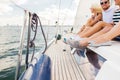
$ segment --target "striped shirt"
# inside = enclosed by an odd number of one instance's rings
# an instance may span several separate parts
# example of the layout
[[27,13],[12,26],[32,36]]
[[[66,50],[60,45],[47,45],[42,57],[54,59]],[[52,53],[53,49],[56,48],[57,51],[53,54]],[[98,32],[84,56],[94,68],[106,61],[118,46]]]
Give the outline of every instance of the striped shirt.
[[113,21],[115,25],[120,21],[120,9],[117,9],[113,15]]

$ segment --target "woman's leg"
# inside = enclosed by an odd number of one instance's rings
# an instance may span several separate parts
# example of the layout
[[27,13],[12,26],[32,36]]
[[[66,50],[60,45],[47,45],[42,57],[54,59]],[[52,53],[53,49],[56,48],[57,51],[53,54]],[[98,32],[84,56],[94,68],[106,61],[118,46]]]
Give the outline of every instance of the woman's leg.
[[[88,46],[88,43],[93,40],[93,42],[95,38],[96,40],[97,36],[99,39],[99,36],[103,35],[109,31],[114,27],[110,26],[112,27],[106,27],[108,26],[105,27],[101,30],[98,32],[87,38],[85,38],[82,40],[80,40],[79,45],[82,46]],[[100,38],[99,40],[101,40]]]
[[[104,34],[102,34],[93,38],[87,38],[83,40],[78,41],[80,42],[77,41],[75,45],[73,40],[73,42],[71,42],[72,44],[73,46],[73,43],[75,47],[77,44],[77,48],[79,46],[88,46],[88,43],[91,41],[95,41],[96,44],[103,43],[111,40],[116,37],[120,35],[120,22],[115,26],[111,29],[111,30]],[[104,29],[103,28],[103,30],[104,30]],[[106,31],[107,31],[107,30],[106,29]]]
[[78,34],[79,34],[84,30],[86,26],[84,24],[77,33]]
[[89,31],[92,27],[88,27],[86,26],[83,31],[82,31],[78,33],[77,34],[77,35],[82,34],[84,34]]
[[89,37],[100,30],[107,25],[106,24],[106,23],[102,21],[101,21],[97,23],[92,27],[91,26],[91,30],[90,28],[87,32],[79,34],[79,36],[84,38],[85,37]]

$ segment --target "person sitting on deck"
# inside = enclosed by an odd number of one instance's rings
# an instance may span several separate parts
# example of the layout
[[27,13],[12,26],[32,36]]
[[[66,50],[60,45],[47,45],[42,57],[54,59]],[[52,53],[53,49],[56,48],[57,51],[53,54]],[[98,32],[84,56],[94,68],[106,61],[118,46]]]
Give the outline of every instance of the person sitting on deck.
[[98,35],[97,33],[97,37],[95,33],[93,36],[92,36],[79,41],[71,40],[67,43],[69,44],[73,47],[76,48],[85,47],[89,45],[91,46],[95,46],[98,47],[96,46],[107,45],[111,45],[111,43],[107,42],[109,43],[99,44],[105,42],[106,42],[114,38],[115,38],[115,37],[120,35],[120,31],[119,33],[120,29],[119,26],[120,28],[120,0],[113,0],[115,1],[115,5],[118,5],[119,6],[119,10],[118,8],[114,13],[113,18],[113,26],[110,30],[103,34]]
[[[82,46],[83,47],[84,46],[88,46],[89,45],[90,46],[97,47],[105,45],[111,45],[111,43],[107,43],[118,36],[120,36],[120,0],[114,0],[116,5],[119,5],[119,10],[118,8],[113,16],[114,26],[110,31],[109,31],[104,34],[98,36],[93,38],[87,38],[83,40],[76,42],[74,42],[74,48],[75,47],[80,48]],[[91,54],[91,50],[90,52],[87,52],[86,54],[91,64],[94,64],[92,65],[98,69],[100,69],[100,65],[98,61],[98,58],[97,53],[96,55],[93,51]],[[76,43],[78,45],[75,46]],[[73,46],[72,44],[71,46]]]
[[[100,0],[100,2],[102,9],[103,9],[102,14],[103,21],[101,21],[97,22],[94,26],[89,29],[89,30],[81,32],[82,33],[77,33],[77,35],[74,35],[72,39],[76,40],[78,40],[76,39],[81,40],[81,38],[84,38],[92,36],[94,33],[95,35],[94,34],[95,38],[97,36],[105,33],[110,30],[113,26],[113,19],[112,21],[113,15],[114,13],[117,8],[116,6],[110,6],[110,4],[109,0]],[[67,43],[67,40],[66,41]]]
[[[95,3],[93,3],[90,8],[90,10],[92,14],[90,18],[88,18],[87,22],[82,26],[77,34],[85,33],[87,31],[94,25],[99,21],[103,20],[102,19],[102,9],[100,5]],[[63,42],[64,41],[65,43],[68,38],[64,38]],[[73,37],[72,35],[71,38]]]
[[[84,45],[85,47],[89,45],[89,43],[93,37],[96,43],[98,42],[96,41],[103,41],[101,40],[105,41],[106,40],[102,40],[107,36],[109,36],[107,34],[111,35],[110,34],[110,32],[114,31],[113,30],[109,31],[112,27],[114,25],[113,22],[113,18],[112,20],[113,16],[114,11],[115,13],[116,7],[111,7],[110,4],[109,0],[105,1],[107,0],[100,0],[100,4],[101,4],[103,10],[102,15],[103,13],[103,21],[98,22],[95,26],[94,28],[93,26],[93,30],[91,27],[91,30],[87,30],[90,32],[87,32],[82,35],[79,36],[82,37],[87,38],[82,40],[78,41],[80,40],[74,41],[71,42],[70,40],[68,44],[72,45],[70,46],[74,48],[79,48],[79,50],[82,46],[82,49]],[[96,68],[100,69],[100,66],[98,62],[97,53],[96,55],[93,51],[91,55],[91,53],[90,49],[89,51],[88,49],[86,54],[91,64],[92,63]],[[105,21],[107,23],[111,23],[105,27],[104,28],[105,24],[104,25]],[[107,35],[102,38],[103,35],[101,35],[105,33]],[[110,39],[112,38],[107,38],[106,41],[109,39]],[[103,26],[100,26],[101,25]],[[99,31],[100,30],[102,31]],[[107,32],[109,33],[106,33]]]
[[92,15],[91,16],[87,21],[85,25],[83,25],[79,32],[76,34],[80,34],[82,31],[82,33],[85,32],[90,29],[93,25],[97,23],[97,22],[102,20],[102,9],[100,5],[95,3],[93,4],[92,4],[90,8]]

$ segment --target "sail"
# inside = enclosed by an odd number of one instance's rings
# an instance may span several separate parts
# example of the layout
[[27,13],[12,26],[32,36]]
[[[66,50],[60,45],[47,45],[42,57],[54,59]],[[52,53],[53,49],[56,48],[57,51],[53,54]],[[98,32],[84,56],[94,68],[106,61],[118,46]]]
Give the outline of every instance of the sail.
[[74,24],[74,28],[77,29],[75,28],[79,29],[81,25],[83,25],[86,21],[88,17],[89,17],[91,13],[90,14],[90,9],[89,9],[92,3],[98,3],[99,5],[99,0],[79,0],[79,4],[77,10],[75,19]]

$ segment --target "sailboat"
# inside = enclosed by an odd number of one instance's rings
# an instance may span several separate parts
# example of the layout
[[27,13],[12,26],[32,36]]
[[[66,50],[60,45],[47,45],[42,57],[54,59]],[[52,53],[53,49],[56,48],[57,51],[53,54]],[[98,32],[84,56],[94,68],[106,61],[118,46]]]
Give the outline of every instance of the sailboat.
[[[57,33],[55,38],[48,42],[48,45],[46,39],[45,34],[42,27],[41,21],[39,17],[36,13],[33,13],[23,8],[25,14],[24,19],[24,25],[21,30],[20,43],[20,45],[18,55],[18,60],[16,68],[16,71],[15,80],[119,80],[120,78],[119,76],[120,72],[120,67],[119,69],[120,63],[120,59],[119,55],[120,49],[119,51],[118,46],[120,46],[119,42],[116,42],[116,40],[112,46],[105,46],[97,48],[89,47],[87,48],[90,50],[96,53],[97,56],[99,56],[99,63],[101,64],[101,68],[99,69],[98,69],[94,66],[89,61],[85,53],[84,55],[78,53],[77,51],[71,50],[71,48],[70,46],[65,44],[61,39],[61,36],[64,36],[64,34],[59,34]],[[76,14],[73,30],[76,32],[80,26],[81,25],[82,25],[90,14],[89,9],[89,5],[94,2],[100,2],[97,0],[79,0],[79,3],[78,8]],[[34,50],[35,46],[34,41],[37,33],[37,29],[39,25],[40,26],[45,42],[45,46],[44,50],[41,50],[36,53],[34,53]],[[24,37],[25,33],[26,29],[28,33],[27,42],[27,51],[26,55],[25,64],[26,64],[25,69],[23,73],[21,73],[22,55],[22,51],[24,44]],[[33,53],[31,56],[31,58],[29,58],[29,53],[30,48],[33,48]],[[33,29],[34,36],[32,36],[32,41],[31,38],[31,32]],[[58,25],[59,21],[58,22],[57,20],[56,25]],[[83,10],[82,8],[84,7],[85,9]],[[87,7],[84,6],[87,4]],[[28,58],[29,59],[31,60],[29,62]]]

